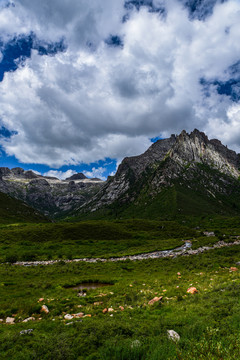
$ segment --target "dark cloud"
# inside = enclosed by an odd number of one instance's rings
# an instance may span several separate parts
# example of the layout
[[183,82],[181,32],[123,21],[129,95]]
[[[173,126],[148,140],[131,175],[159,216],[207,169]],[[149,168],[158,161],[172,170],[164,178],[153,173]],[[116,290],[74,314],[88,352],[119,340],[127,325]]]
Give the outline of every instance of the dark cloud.
[[223,3],[229,0],[178,0],[180,1],[188,8],[189,14],[191,18],[195,19],[204,20],[208,17],[212,15],[214,8],[217,3]]
[[[15,155],[21,162],[42,163],[52,166],[76,165],[82,162],[89,163],[108,157],[117,159],[142,152],[151,144],[150,138],[178,133],[184,128],[189,131],[196,127],[206,131],[210,137],[217,137],[237,149],[240,144],[236,136],[240,130],[240,110],[238,94],[240,39],[240,3],[230,0],[224,3],[213,1],[190,2],[174,0],[134,1],[107,0],[103,2],[96,0],[89,1],[59,0],[23,0],[14,7],[4,8],[0,11],[0,29],[2,37],[2,61],[7,59],[4,51],[9,45],[12,53],[7,56],[15,71],[6,71],[0,86],[0,110],[1,124],[11,132],[16,131],[10,138],[0,137],[0,143],[9,155]],[[128,21],[122,22],[125,13],[129,14]],[[159,16],[160,10],[164,8],[164,16]],[[10,46],[13,39],[18,39]]]

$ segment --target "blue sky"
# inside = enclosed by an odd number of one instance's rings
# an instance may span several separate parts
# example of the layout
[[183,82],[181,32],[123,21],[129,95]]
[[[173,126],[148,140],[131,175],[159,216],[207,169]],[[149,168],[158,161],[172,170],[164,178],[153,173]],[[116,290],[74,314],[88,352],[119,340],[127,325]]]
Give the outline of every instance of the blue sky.
[[105,178],[116,171],[117,166],[124,157],[140,154],[150,146],[151,142],[182,130],[192,131],[195,127],[206,132],[211,138],[216,137],[238,152],[240,145],[240,90],[240,44],[239,40],[240,2],[236,0],[107,0],[101,4],[97,0],[93,0],[87,5],[83,0],[58,0],[46,1],[28,0],[14,1],[0,0],[0,166],[14,167],[18,166],[63,178],[75,172],[83,172],[88,176]]

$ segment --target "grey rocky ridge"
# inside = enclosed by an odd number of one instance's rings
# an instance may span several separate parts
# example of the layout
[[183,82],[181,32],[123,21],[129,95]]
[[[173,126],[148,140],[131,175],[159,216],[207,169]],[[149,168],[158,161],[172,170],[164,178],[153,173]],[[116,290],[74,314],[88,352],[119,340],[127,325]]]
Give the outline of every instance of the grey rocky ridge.
[[65,180],[60,180],[54,177],[43,176],[36,174],[32,171],[25,171],[21,168],[16,168],[10,169],[3,166],[0,170],[0,191],[25,202],[32,207],[36,209],[44,214],[53,218],[60,215],[64,216],[70,211],[72,211],[81,204],[86,202],[90,198],[99,190],[103,182],[98,179],[89,179],[81,173],[73,175],[73,176]]
[[237,153],[229,149],[216,139],[209,140],[205,134],[196,129],[189,134],[183,130],[179,136],[172,135],[169,139],[158,140],[143,154],[138,156],[125,158],[120,165],[115,176],[109,178],[97,194],[87,203],[80,206],[79,213],[91,213],[93,217],[103,214],[115,217],[120,216],[157,217],[162,216],[169,217],[183,214],[190,215],[196,215],[210,213],[223,213],[237,214],[240,210],[240,187],[239,176],[240,158]]
[[52,177],[46,177],[18,168],[11,169],[5,168],[0,168],[0,191],[13,197],[24,201],[29,205],[52,218],[69,216],[79,218],[110,218],[123,217],[168,218],[180,215],[231,214],[240,214],[240,183],[239,179],[240,155],[229,149],[216,139],[209,140],[205,134],[196,129],[189,134],[183,130],[180,135],[172,135],[169,139],[158,140],[144,153],[138,156],[125,158],[120,165],[115,176],[109,177],[106,182],[96,179],[87,179],[81,172],[63,181]]

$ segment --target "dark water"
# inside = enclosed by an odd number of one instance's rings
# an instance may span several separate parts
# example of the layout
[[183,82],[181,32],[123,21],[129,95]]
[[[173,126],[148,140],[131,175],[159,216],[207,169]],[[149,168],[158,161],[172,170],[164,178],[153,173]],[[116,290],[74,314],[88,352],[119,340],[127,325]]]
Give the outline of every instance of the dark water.
[[112,286],[112,284],[106,283],[82,283],[74,287],[71,288],[74,290],[85,290],[83,289],[90,290],[95,289],[108,286]]

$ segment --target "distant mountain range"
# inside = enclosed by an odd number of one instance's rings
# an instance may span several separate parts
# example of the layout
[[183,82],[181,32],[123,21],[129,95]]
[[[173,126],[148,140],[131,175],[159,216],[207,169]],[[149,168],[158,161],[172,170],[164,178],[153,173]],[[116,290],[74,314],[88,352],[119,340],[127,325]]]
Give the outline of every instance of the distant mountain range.
[[25,171],[21,168],[16,168],[10,169],[3,166],[0,170],[0,192],[10,195],[12,197],[23,201],[32,207],[50,218],[54,218],[68,214],[91,198],[100,189],[103,182],[99,179],[88,179],[83,173],[76,174],[65,180],[59,180],[58,178],[38,175],[31,171]]
[[39,211],[51,217],[100,218],[130,217],[165,218],[188,215],[224,214],[233,215],[240,214],[240,182],[239,178],[240,156],[225,146],[217,139],[209,140],[205,134],[195,129],[191,134],[183,130],[179,136],[173,135],[167,139],[157,141],[143,154],[138,156],[125,158],[120,165],[115,176],[111,177],[105,182],[95,179],[88,179],[82,174],[76,174],[63,181],[54,178],[37,175],[32,172],[17,168],[10,170],[6,168],[0,168],[0,191],[22,200]]

